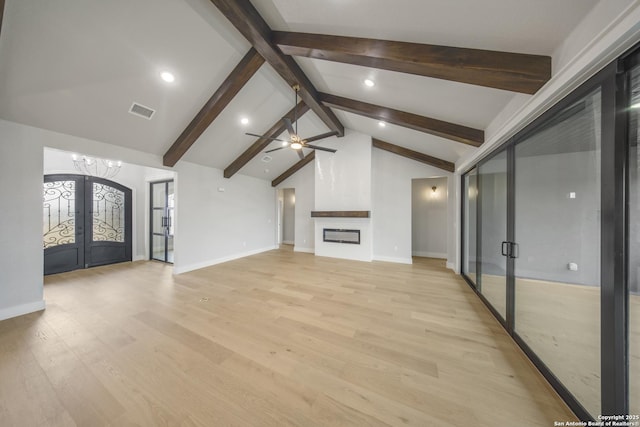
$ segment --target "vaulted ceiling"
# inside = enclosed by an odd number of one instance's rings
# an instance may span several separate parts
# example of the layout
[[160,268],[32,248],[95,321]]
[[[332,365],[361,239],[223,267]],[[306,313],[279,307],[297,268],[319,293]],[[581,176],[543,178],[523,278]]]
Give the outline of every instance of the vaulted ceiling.
[[[295,101],[292,83],[301,85],[298,130],[302,137],[331,132],[341,135],[352,130],[372,135],[375,146],[450,170],[453,162],[482,143],[484,130],[516,93],[533,94],[551,75],[550,55],[597,0],[428,0],[250,0],[58,0],[52,3],[35,0],[5,0],[0,39],[0,118],[160,155],[169,167],[183,160],[223,169],[227,178],[239,173],[272,181],[298,163],[297,153],[290,149],[272,152],[270,162],[263,162],[263,152],[279,143],[244,135],[248,132],[284,138],[282,117],[290,114]],[[157,110],[150,121],[127,113],[133,101]],[[174,73],[176,80],[168,84],[158,77],[164,70]],[[363,84],[365,78],[376,82],[372,88]],[[380,118],[388,125],[379,127]]]

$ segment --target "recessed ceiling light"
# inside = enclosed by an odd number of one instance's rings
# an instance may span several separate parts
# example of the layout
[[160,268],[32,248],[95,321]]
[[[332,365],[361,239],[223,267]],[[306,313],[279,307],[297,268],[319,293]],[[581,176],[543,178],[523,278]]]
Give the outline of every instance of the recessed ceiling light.
[[364,84],[368,87],[373,87],[375,84],[373,80],[369,79],[365,79],[364,82]]
[[175,79],[174,75],[171,73],[167,71],[165,71],[161,73],[161,78],[166,82],[170,83],[174,81]]
[[378,124],[379,126],[384,128],[385,126],[386,128],[386,123],[382,121],[379,121]]
[[246,125],[249,123],[249,119],[245,117],[244,117],[240,119],[241,123],[241,124]]

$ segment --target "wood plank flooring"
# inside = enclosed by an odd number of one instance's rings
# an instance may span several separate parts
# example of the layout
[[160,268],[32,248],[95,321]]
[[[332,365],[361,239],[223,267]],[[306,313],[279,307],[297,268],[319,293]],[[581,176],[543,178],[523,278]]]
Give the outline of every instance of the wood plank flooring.
[[388,426],[549,426],[558,421],[576,420],[469,288],[439,260],[416,259],[414,265],[354,262],[324,258],[283,249],[272,251],[173,277],[171,266],[153,262],[128,263],[48,276],[45,280],[46,311],[0,322],[0,425],[5,426]]

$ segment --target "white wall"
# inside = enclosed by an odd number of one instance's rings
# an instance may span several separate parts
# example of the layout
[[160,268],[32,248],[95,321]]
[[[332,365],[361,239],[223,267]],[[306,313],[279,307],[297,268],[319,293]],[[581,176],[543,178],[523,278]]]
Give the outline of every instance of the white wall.
[[306,165],[300,170],[277,186],[278,189],[290,188],[295,189],[296,200],[295,217],[295,232],[294,251],[314,253],[315,250],[314,223],[311,217],[311,211],[314,210],[315,192],[315,167],[313,162]]
[[[412,180],[412,254],[416,256],[447,259],[448,253],[447,229],[448,199],[448,177],[436,178],[416,179]],[[435,186],[436,190],[431,189]]]
[[315,160],[315,210],[371,210],[371,137],[367,135],[346,129],[345,136],[339,139],[333,138],[325,140],[323,145],[329,148],[337,149],[336,153],[316,151]]
[[282,191],[283,199],[283,243],[288,244],[295,244],[295,189],[283,189]]
[[[412,179],[435,177],[452,177],[452,173],[378,149],[374,149],[372,155],[373,185],[372,202],[373,220],[373,259],[384,261],[411,263],[412,249],[412,216],[411,207]],[[454,265],[457,254],[455,250],[455,215],[449,210],[447,216],[447,256],[449,268]],[[448,179],[448,185],[447,192],[449,209],[453,206],[456,195],[454,190],[453,179]]]
[[186,162],[179,162],[176,166],[177,173],[176,186],[176,227],[174,273],[178,274],[184,272],[276,248],[275,230],[276,218],[276,193],[269,182],[238,174],[230,179],[223,178],[223,171]]
[[[337,149],[336,153],[317,151],[315,159],[315,210],[322,211],[371,211],[372,179],[371,181],[372,165],[371,161],[372,151],[371,137],[367,135],[346,129],[344,138],[339,139],[333,138],[326,141],[325,146]],[[314,219],[315,225],[315,255],[365,261],[371,261],[373,252],[372,245],[372,227],[370,218],[359,219],[349,218],[325,218],[319,217]],[[360,231],[360,244],[349,244],[333,242],[324,242],[323,237],[324,228],[337,229],[354,229]]]
[[0,120],[0,198],[3,202],[2,213],[3,218],[0,222],[0,320],[39,310],[44,309],[43,290],[42,196],[42,145],[30,141],[30,132],[25,128]]

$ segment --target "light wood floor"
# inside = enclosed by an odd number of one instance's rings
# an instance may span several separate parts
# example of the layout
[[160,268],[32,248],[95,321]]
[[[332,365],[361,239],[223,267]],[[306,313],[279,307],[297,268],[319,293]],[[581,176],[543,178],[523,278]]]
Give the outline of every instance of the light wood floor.
[[46,277],[47,311],[0,322],[0,426],[98,425],[267,426],[548,426],[574,418],[469,288],[439,260],[416,259],[413,265],[349,262],[280,249],[174,277],[170,266],[154,262],[141,262],[96,268]]

